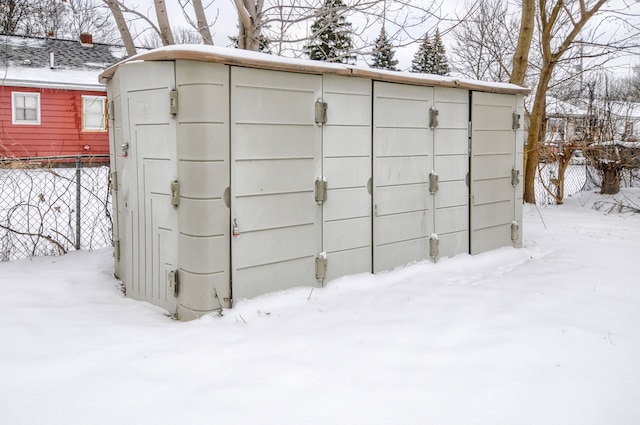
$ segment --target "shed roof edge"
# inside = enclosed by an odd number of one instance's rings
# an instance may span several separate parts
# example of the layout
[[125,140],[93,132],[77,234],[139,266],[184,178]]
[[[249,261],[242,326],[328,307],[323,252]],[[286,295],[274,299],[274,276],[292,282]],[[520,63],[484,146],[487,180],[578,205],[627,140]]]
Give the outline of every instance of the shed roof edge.
[[444,77],[436,75],[404,72],[390,71],[359,67],[354,65],[338,64],[307,60],[286,58],[236,49],[197,45],[172,45],[139,54],[131,57],[108,68],[99,75],[99,81],[104,84],[114,76],[119,66],[125,63],[140,61],[162,61],[191,60],[262,69],[311,74],[328,74],[370,79],[380,81],[428,86],[457,88],[494,93],[515,94],[529,94],[531,89],[507,83],[500,83]]

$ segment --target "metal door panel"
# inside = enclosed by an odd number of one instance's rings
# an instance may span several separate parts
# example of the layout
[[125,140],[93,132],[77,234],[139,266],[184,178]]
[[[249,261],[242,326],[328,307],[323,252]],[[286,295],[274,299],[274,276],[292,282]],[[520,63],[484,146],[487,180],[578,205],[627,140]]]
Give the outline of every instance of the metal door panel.
[[379,187],[407,185],[410,184],[426,184],[428,181],[428,176],[431,169],[432,162],[430,156],[406,156],[404,157],[395,157],[379,158],[376,162],[377,168],[375,176]]
[[459,232],[465,232],[468,228],[468,209],[466,205],[461,206],[457,206],[446,208],[440,208],[435,211],[435,225],[438,230],[439,237],[444,234]]
[[[347,189],[333,190],[330,195],[330,202],[329,198],[323,208],[323,218],[326,223],[338,220],[350,220],[358,218],[366,218],[370,223],[371,217],[371,201],[370,197],[361,196],[361,189],[357,188],[345,188]],[[366,233],[370,234],[370,230]]]
[[[514,200],[514,193],[510,179],[501,179],[479,180],[474,181],[473,196],[475,206],[493,203],[509,202],[513,204]],[[511,208],[510,214],[513,215],[513,208]]]
[[434,88],[387,83],[374,82],[374,130],[373,191],[374,214],[373,227],[374,251],[374,271],[388,270],[411,262],[428,258],[428,237],[433,231],[433,195],[429,194],[428,182],[429,174],[433,169],[433,131],[429,127],[429,110],[433,105]]
[[[463,181],[456,180],[454,181],[439,182],[439,189],[437,195],[437,209],[443,208],[445,209],[453,207],[462,207],[468,210],[468,200],[469,196],[467,184]],[[462,222],[468,229],[468,218]],[[438,234],[440,231],[438,228]]]
[[[177,228],[177,211],[171,204],[169,193],[171,181],[175,180],[177,171],[175,146],[176,130],[175,122],[169,112],[169,91],[175,87],[174,64],[139,63],[123,65],[119,70],[124,104],[122,114],[128,118],[122,125],[126,131],[123,142],[128,144],[122,172],[119,176],[122,180],[124,208],[122,216],[127,217],[129,222],[126,226],[130,237],[121,242],[122,254],[132,258],[130,277],[126,292],[132,297],[149,301],[164,308],[173,313],[176,307],[176,299],[167,293],[167,271],[177,268],[178,233]],[[116,146],[116,151],[122,156],[126,150]]]
[[[233,241],[236,246],[242,243],[242,256],[233,258],[234,270],[239,278],[243,279],[243,269],[257,268],[269,264],[280,264],[286,268],[288,262],[304,259],[313,263],[318,253],[317,249],[307,241],[317,239],[317,229],[312,225],[305,225],[249,232],[243,232]],[[299,276],[300,285],[309,285],[310,279],[315,287],[315,273],[311,273],[311,279],[307,276]],[[264,283],[262,279],[258,282],[247,282],[246,286],[262,287]]]
[[242,209],[235,209],[233,217],[240,233],[245,234],[253,232],[268,231],[275,228],[306,226],[316,226],[317,213],[312,208],[300,208],[300,206],[309,203],[315,204],[312,193],[299,192],[301,193],[277,193],[269,195],[263,195],[240,197],[236,198],[236,202],[241,203]]
[[463,155],[437,155],[436,160],[437,158],[436,170],[438,174],[440,183],[447,182],[453,182],[457,181],[464,182],[468,168],[468,157],[466,153]]
[[262,264],[258,266],[244,269],[234,269],[234,277],[242,282],[239,287],[234,279],[233,291],[235,300],[254,297],[269,292],[284,290],[300,286],[315,286],[304,280],[300,280],[300,276],[315,276],[315,260],[311,257],[304,257],[299,259],[291,258],[282,263]]
[[371,196],[368,186],[371,176],[371,80],[325,75],[323,79],[323,92],[322,99],[327,105],[327,122],[322,126],[323,164],[323,176],[327,182],[327,195],[323,205],[323,250],[327,256],[327,270],[326,281],[348,274],[370,272],[372,268],[371,249]]
[[[334,190],[342,190],[354,188],[359,188],[357,193],[362,195],[362,199],[370,199],[367,189],[367,183],[370,177],[371,165],[371,158],[366,156],[358,157],[333,157],[327,158],[325,155],[324,164],[324,174],[330,183],[331,190],[328,196],[332,195]],[[325,207],[329,207],[328,199]]]
[[[416,155],[427,156],[432,154],[430,147],[425,141],[431,139],[431,130],[424,126],[427,125],[427,116],[425,112],[423,119],[422,127],[391,128],[387,127],[375,127],[376,142],[374,145],[375,156],[381,158],[399,156],[412,156]],[[389,105],[382,103],[379,108],[387,107]],[[423,103],[422,108],[427,107],[428,103]],[[413,123],[406,123],[405,125],[410,125]]]
[[468,243],[469,221],[468,217],[469,203],[469,188],[466,181],[468,177],[469,165],[469,136],[468,132],[469,112],[469,94],[467,90],[448,88],[435,88],[434,108],[438,110],[438,124],[434,131],[434,170],[438,176],[438,190],[434,196],[434,232],[438,238],[438,257],[448,256],[469,252]]
[[371,132],[370,125],[366,127],[360,126],[332,126],[328,125],[323,127],[323,153],[325,158],[340,157],[347,157],[370,158],[371,154]]
[[[464,128],[454,128],[443,130],[445,129],[436,129],[434,136],[434,153],[436,156],[445,155],[461,155],[468,159],[469,144],[468,127],[468,122]],[[467,118],[468,112],[457,111]],[[468,164],[466,168],[468,171]]]
[[512,223],[515,219],[516,188],[512,184],[512,169],[516,166],[517,131],[513,129],[513,115],[516,111],[517,99],[515,95],[496,94],[473,92],[472,96],[471,183],[471,253],[474,254],[504,246],[512,246],[511,233]]
[[[290,159],[313,159],[317,153],[318,146],[305,142],[312,129],[313,117],[307,125],[264,123],[235,123],[234,128],[234,142],[233,146],[234,154],[238,158],[250,159],[255,161],[277,159],[281,160]],[[320,128],[313,128],[319,134],[315,137],[319,137]]]
[[[387,216],[377,216],[377,225],[376,229],[380,233],[376,241],[381,245],[393,243],[399,243],[405,241],[421,239],[426,240],[430,234],[431,221],[431,217],[422,211],[410,212]],[[409,255],[412,261],[419,257]],[[416,255],[420,255],[425,250],[421,249]],[[422,259],[427,258],[423,255]]]
[[290,159],[274,158],[270,160],[244,160],[237,159],[234,164],[234,175],[233,186],[237,194],[244,197],[280,194],[289,194],[305,192],[311,200],[315,199],[313,183],[316,177],[313,173],[314,167],[309,167],[311,159]]
[[231,227],[236,223],[240,235],[231,239],[232,293],[234,300],[297,285],[318,286],[315,271],[315,259],[322,249],[322,207],[315,202],[315,180],[322,172],[321,143],[321,128],[315,122],[315,103],[321,96],[322,78],[318,76],[232,67],[231,72]]
[[[352,249],[360,249],[366,247],[370,247],[370,240],[371,224],[369,216],[359,218],[351,218],[346,220],[328,221],[324,222],[324,231],[333,235],[333,237],[325,241],[324,249],[327,253],[342,252]],[[330,263],[331,267],[334,264]]]
[[374,206],[374,217],[380,217],[418,211],[425,211],[430,208],[429,199],[430,195],[426,184],[418,184],[416,185],[390,186],[376,188],[376,203]]
[[179,258],[180,262],[179,315],[181,319],[196,317],[221,307],[230,307],[230,215],[228,200],[225,195],[230,185],[229,102],[229,67],[221,64],[194,61],[178,60],[176,64],[176,82],[178,93],[177,131],[178,175],[180,186],[179,227]]
[[376,246],[375,268],[376,272],[393,270],[398,267],[423,260],[428,258],[428,240],[424,239],[418,239],[414,240],[407,240],[396,243]]

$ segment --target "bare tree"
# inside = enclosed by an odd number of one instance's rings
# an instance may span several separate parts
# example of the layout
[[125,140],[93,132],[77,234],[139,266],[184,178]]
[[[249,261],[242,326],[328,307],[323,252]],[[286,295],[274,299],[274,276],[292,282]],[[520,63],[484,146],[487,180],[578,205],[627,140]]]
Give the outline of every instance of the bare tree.
[[170,25],[165,3],[164,0],[154,0],[155,9],[158,26],[157,30],[161,38],[164,45],[170,45],[175,44],[172,30]]
[[[196,19],[195,24],[195,28],[201,36],[204,44],[213,45],[213,39],[211,34],[210,29],[206,16],[204,7],[201,0],[191,0],[193,4],[193,7]],[[185,13],[185,14],[188,19],[188,14]]]
[[451,51],[454,70],[466,77],[483,80],[506,82],[510,80],[513,66],[512,62],[516,48],[513,35],[518,31],[518,20],[509,13],[507,5],[503,0],[486,0],[475,6],[468,4],[468,13],[465,19],[460,19],[460,23],[455,27],[451,33],[455,42],[454,47]]
[[137,52],[132,36],[126,21],[123,14],[120,4],[117,0],[103,0],[109,8],[116,23],[116,25],[120,34],[128,56],[134,56]]
[[529,53],[535,25],[535,0],[522,0],[520,26],[518,40],[516,50],[513,57],[513,62],[510,82],[519,85],[524,85],[528,63]]
[[101,0],[67,0],[69,7],[69,18],[68,22],[69,30],[73,39],[77,39],[81,33],[89,33],[93,35],[94,40],[106,43],[112,43],[119,39],[115,34],[116,28],[112,15]]
[[7,34],[15,34],[19,29],[19,25],[26,20],[30,13],[28,0],[4,0],[0,5],[0,32]]
[[573,2],[565,4],[564,0],[556,0],[552,5],[546,0],[538,0],[538,17],[542,60],[538,82],[532,107],[529,117],[529,130],[527,142],[527,156],[525,166],[524,191],[524,202],[535,203],[535,175],[539,157],[538,147],[540,141],[544,134],[543,129],[546,105],[546,94],[556,66],[571,47],[585,25],[601,8],[607,0],[595,0],[588,5],[582,0],[577,4]]
[[238,37],[238,47],[247,50],[258,51],[260,47],[260,36],[263,23],[262,21],[263,15],[264,0],[234,0],[234,4],[238,15],[239,30]]

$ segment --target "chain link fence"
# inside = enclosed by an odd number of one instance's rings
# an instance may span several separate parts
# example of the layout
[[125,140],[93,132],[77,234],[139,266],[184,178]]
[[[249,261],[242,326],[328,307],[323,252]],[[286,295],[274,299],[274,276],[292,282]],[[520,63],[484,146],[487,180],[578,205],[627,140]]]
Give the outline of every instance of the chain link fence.
[[[52,158],[32,158],[27,161],[5,158],[0,161],[0,262],[35,256],[63,254],[71,250],[84,249],[92,250],[112,246],[111,197],[109,183],[109,166],[96,164],[96,156],[88,158],[82,157]],[[583,190],[591,190],[601,186],[601,173],[588,164],[569,164],[565,172],[564,197],[571,196]],[[537,204],[556,204],[554,195],[557,190],[558,162],[539,164],[535,186]],[[640,168],[622,170],[621,187],[640,187]]]
[[[585,164],[569,164],[565,171],[564,182],[564,197],[571,196],[585,190],[592,190],[600,187],[602,182],[602,175],[596,168],[586,162]],[[557,202],[554,196],[557,192],[558,166],[557,162],[550,163],[540,163],[538,167],[535,183],[536,199],[537,204],[542,205],[556,204]],[[640,169],[636,168],[626,168],[621,171],[620,179],[621,187],[640,187]]]
[[0,162],[0,262],[42,255],[60,255],[71,250],[104,248],[112,245],[111,197],[109,187],[109,167],[103,163],[96,163],[96,159],[105,159],[94,157],[32,158],[28,160],[4,159]]

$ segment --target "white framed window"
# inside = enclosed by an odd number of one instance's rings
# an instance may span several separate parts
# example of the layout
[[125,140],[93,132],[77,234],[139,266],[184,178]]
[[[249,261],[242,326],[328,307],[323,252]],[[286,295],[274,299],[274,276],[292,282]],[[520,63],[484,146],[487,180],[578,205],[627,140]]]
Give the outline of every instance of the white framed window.
[[106,131],[106,117],[105,113],[106,107],[106,96],[92,96],[82,95],[82,108],[83,120],[82,118],[83,131]]
[[20,124],[39,125],[41,122],[40,97],[40,93],[32,92],[12,92],[12,124]]

